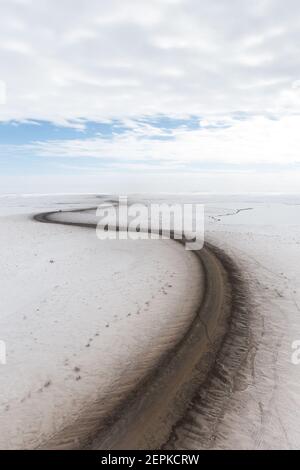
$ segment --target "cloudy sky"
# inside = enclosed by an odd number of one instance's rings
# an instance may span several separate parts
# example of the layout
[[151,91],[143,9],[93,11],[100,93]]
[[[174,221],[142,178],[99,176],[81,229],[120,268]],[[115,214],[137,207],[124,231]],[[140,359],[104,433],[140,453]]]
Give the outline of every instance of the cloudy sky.
[[95,191],[117,190],[121,180],[128,182],[128,190],[233,191],[298,191],[300,169],[300,0],[63,0],[0,0],[0,192],[40,190],[57,182],[56,189]]

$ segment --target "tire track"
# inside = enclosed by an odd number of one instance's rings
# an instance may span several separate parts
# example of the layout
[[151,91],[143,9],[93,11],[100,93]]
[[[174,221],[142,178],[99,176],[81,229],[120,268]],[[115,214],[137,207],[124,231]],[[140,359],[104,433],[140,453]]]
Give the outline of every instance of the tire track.
[[[155,370],[148,374],[141,383],[138,388],[124,398],[122,404],[100,424],[98,431],[91,442],[86,443],[85,448],[102,449],[151,449],[160,448],[165,444],[165,448],[189,448],[191,428],[189,424],[191,411],[196,402],[197,395],[213,385],[212,378],[219,377],[224,386],[218,387],[218,403],[207,393],[207,400],[201,400],[203,409],[218,417],[211,425],[213,429],[212,435],[217,432],[217,424],[228,396],[232,389],[227,387],[230,375],[236,375],[248,349],[248,343],[244,339],[248,336],[247,315],[243,315],[243,322],[238,322],[239,328],[232,328],[236,315],[240,315],[244,307],[245,299],[242,294],[244,287],[243,281],[234,264],[224,253],[209,244],[205,244],[201,250],[194,252],[202,266],[205,276],[204,297],[195,317],[187,332],[170,353],[163,357]],[[82,227],[95,229],[97,224],[57,220],[51,218],[62,210],[33,215],[34,220],[40,222]],[[206,448],[204,435],[194,429],[193,448]],[[244,343],[242,348],[239,339],[235,348],[236,338],[241,332]],[[170,237],[183,245],[187,243],[186,239],[176,240],[173,231]],[[47,444],[45,448],[54,448],[57,444],[57,440]],[[70,210],[65,212],[82,212],[96,208]],[[227,361],[233,356],[232,368],[227,366]],[[116,226],[116,232],[125,228]],[[158,230],[159,235],[163,235],[163,230]],[[216,405],[216,412],[211,408]],[[232,310],[236,313],[231,317]]]

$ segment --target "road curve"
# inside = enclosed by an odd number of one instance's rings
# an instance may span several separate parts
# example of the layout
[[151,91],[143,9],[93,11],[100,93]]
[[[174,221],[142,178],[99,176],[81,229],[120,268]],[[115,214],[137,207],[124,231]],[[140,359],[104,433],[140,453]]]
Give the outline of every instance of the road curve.
[[[204,296],[201,304],[198,308],[196,316],[184,337],[167,356],[163,357],[158,367],[145,378],[139,388],[124,398],[123,404],[109,416],[92,442],[87,443],[86,447],[96,449],[153,449],[162,447],[169,440],[175,425],[183,419],[187,408],[196,391],[205,382],[208,372],[212,369],[228,328],[232,304],[232,285],[228,271],[230,267],[228,262],[225,270],[222,260],[222,254],[206,243],[201,250],[194,252],[202,266],[205,276]],[[96,224],[57,220],[51,218],[61,210],[33,215],[34,221],[91,228],[96,229]],[[54,448],[59,444],[57,440],[46,444],[43,448]],[[64,211],[67,212],[82,212],[93,208]],[[185,245],[185,240],[175,240],[179,242]]]

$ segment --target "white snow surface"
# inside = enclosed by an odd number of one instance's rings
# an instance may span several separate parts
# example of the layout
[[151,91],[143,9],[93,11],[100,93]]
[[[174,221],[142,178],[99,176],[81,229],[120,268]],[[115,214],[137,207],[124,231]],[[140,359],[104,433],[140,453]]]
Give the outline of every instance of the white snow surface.
[[39,196],[41,197],[1,198],[0,235],[1,259],[0,282],[0,339],[7,344],[7,364],[0,366],[0,449],[30,449],[42,446],[50,439],[84,415],[96,413],[97,420],[113,409],[143,378],[174,345],[183,336],[193,319],[202,294],[201,289],[202,275],[201,268],[195,256],[173,241],[98,240],[94,229],[40,223],[32,220],[30,214],[49,210],[71,208],[98,204],[94,197]]
[[260,196],[205,196],[189,197],[190,202],[195,199],[205,204],[206,219],[205,238],[230,256],[239,268],[250,295],[249,327],[250,345],[246,358],[237,372],[236,379],[231,385],[231,392],[224,402],[222,413],[213,429],[207,429],[206,438],[197,440],[195,422],[202,430],[205,423],[197,409],[192,407],[191,412],[195,421],[189,437],[189,425],[186,426],[185,438],[176,444],[178,448],[214,449],[298,449],[300,445],[300,365],[293,362],[292,357],[296,352],[292,344],[300,338],[300,196],[268,195]]
[[[0,407],[1,423],[0,448],[35,447],[78,413],[83,405],[94,400],[99,392],[105,396],[123,380],[131,384],[136,382],[135,371],[142,355],[152,365],[162,351],[161,333],[175,327],[174,336],[178,337],[178,327],[184,329],[198,299],[194,291],[201,275],[191,253],[185,253],[175,242],[107,242],[107,248],[102,250],[92,230],[39,224],[18,215],[0,218],[1,283],[0,339],[6,340],[8,349],[8,364],[0,367],[1,397]],[[242,387],[234,388],[210,443],[185,442],[185,447],[233,449],[296,449],[300,447],[300,366],[292,363],[292,343],[300,338],[300,195],[218,196],[196,194],[188,196],[132,196],[132,200],[151,200],[200,202],[205,204],[206,218],[205,234],[207,240],[222,248],[238,265],[249,288],[253,306],[250,312],[251,347],[246,360],[238,372]],[[7,199],[1,198],[6,213],[26,212],[28,203],[37,212],[45,207],[57,209],[58,197],[22,201],[26,209],[17,207],[16,197],[12,196],[9,210]],[[72,196],[68,201],[68,206],[73,207],[84,198]],[[88,196],[87,207],[93,198]]]
[[[238,203],[228,202],[207,204],[207,215],[215,217],[220,220],[209,217],[206,229],[207,238],[230,254],[241,269],[249,287],[253,306],[250,315],[250,324],[251,346],[246,362],[238,373],[244,385],[242,389],[234,391],[219,425],[213,447],[224,449],[298,449],[300,445],[300,365],[292,363],[292,355],[295,351],[292,347],[293,341],[300,341],[300,196],[278,196],[271,198],[246,198]],[[237,213],[237,209],[248,209]]]

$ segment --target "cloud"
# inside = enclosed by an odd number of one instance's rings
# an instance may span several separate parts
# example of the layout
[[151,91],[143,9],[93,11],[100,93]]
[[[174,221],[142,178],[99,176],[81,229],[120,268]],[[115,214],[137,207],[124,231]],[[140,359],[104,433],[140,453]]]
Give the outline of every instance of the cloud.
[[226,114],[240,110],[255,114],[263,114],[267,111],[278,115],[299,111],[299,90],[292,86],[300,79],[299,72],[300,6],[298,0],[254,0],[250,2],[219,0],[215,2],[200,0],[171,1],[163,0],[113,0],[109,2],[102,0],[42,0],[35,2],[28,0],[1,0],[0,39],[1,80],[7,83],[7,105],[0,108],[0,119],[42,119],[59,122],[84,118],[91,120],[132,117],[162,113],[169,116]]
[[[300,58],[298,45],[300,40],[300,5],[298,0],[253,0],[248,2],[221,0],[210,2],[202,0],[92,0],[2,0],[0,22],[0,83],[6,83],[6,102],[0,105],[0,121],[31,122],[47,121],[54,125],[75,127],[80,132],[75,138],[33,140],[22,145],[0,145],[0,154],[19,156],[96,159],[99,164],[111,168],[176,170],[209,168],[215,171],[226,166],[261,167],[265,165],[298,165],[300,158],[299,126],[300,122]],[[85,135],[86,122],[112,123],[111,135]],[[180,120],[178,125],[166,126],[166,118]],[[115,119],[123,129],[114,129]],[[81,168],[76,160],[73,167]]]
[[2,153],[7,154],[10,150],[13,154],[53,158],[90,158],[99,159],[100,164],[114,168],[118,166],[121,168],[152,169],[156,167],[162,170],[185,169],[192,168],[201,170],[203,167],[215,170],[219,167],[224,169],[224,165],[251,167],[261,168],[266,165],[300,165],[300,136],[299,132],[300,124],[300,116],[287,116],[277,119],[259,116],[251,118],[240,119],[229,117],[221,120],[203,119],[189,127],[186,123],[172,127],[163,127],[161,122],[155,125],[148,122],[127,120],[126,127],[119,128],[115,125],[111,134],[77,138],[42,141],[36,141],[26,145],[18,146],[3,146]]

